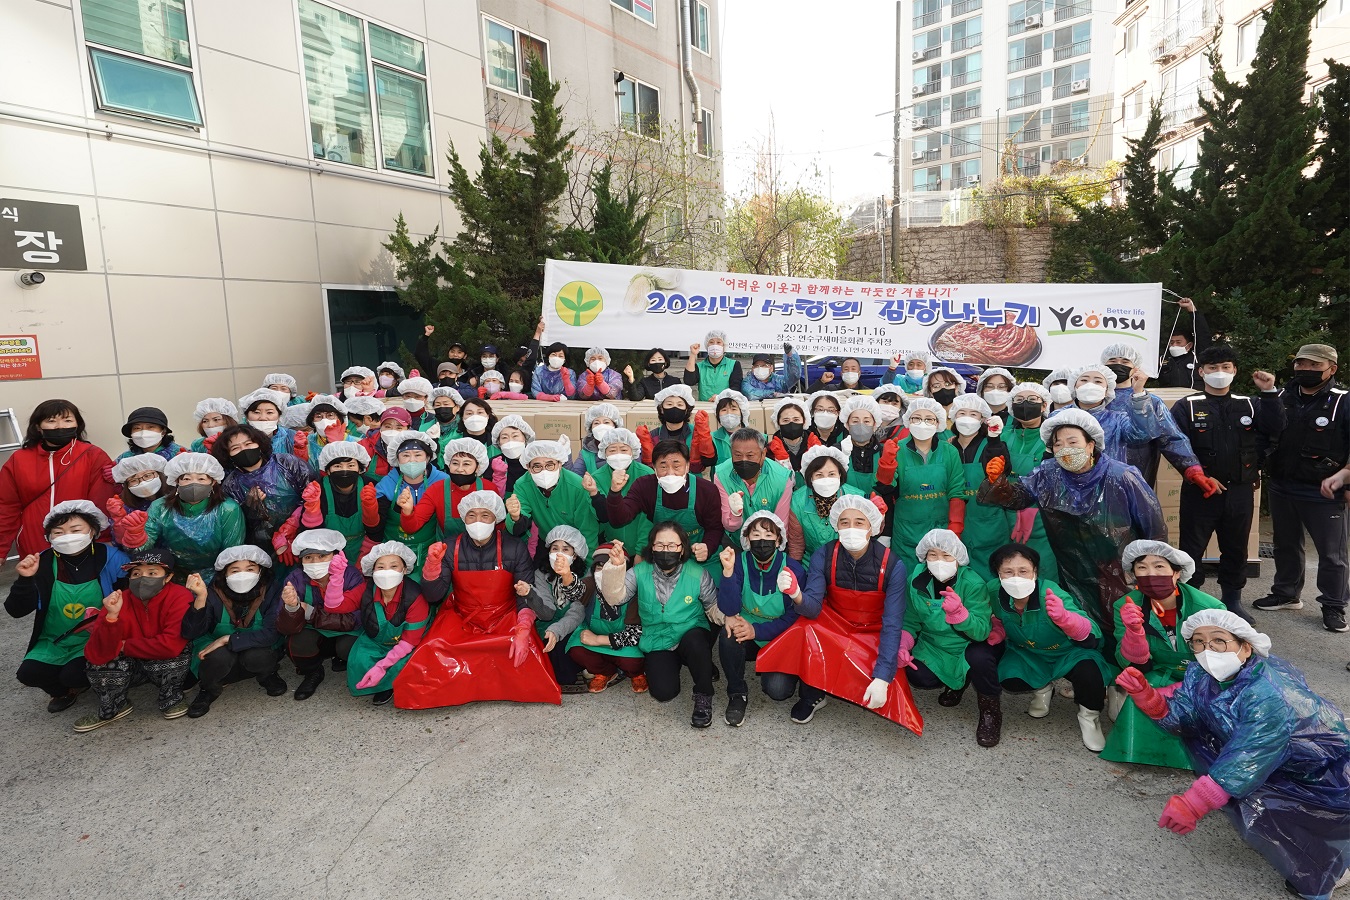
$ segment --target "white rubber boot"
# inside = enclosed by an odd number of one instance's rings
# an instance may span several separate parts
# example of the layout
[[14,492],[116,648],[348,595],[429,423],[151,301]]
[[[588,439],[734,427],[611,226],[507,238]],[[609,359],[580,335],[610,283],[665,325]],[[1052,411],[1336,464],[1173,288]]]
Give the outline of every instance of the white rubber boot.
[[1105,748],[1105,738],[1101,728],[1100,715],[1099,711],[1090,710],[1080,705],[1077,716],[1083,742],[1088,749],[1094,752],[1099,752]]
[[1052,684],[1035,691],[1027,713],[1034,718],[1043,718],[1048,715],[1052,696],[1054,691],[1054,686]]
[[1116,721],[1126,699],[1126,695],[1124,691],[1115,685],[1110,685],[1107,690],[1107,699],[1106,714],[1111,721]]

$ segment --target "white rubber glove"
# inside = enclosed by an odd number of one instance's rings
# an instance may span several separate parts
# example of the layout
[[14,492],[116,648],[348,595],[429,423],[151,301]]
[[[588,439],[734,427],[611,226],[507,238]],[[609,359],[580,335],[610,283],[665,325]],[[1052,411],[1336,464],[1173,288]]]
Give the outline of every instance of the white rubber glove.
[[880,679],[873,679],[866,690],[863,697],[863,705],[869,709],[877,709],[883,706],[887,702],[889,683]]
[[738,491],[728,496],[728,504],[732,515],[738,517],[742,515],[744,507],[744,499],[742,493]]
[[792,597],[794,597],[799,594],[800,590],[796,577],[789,569],[785,568],[780,571],[777,580],[777,586],[780,591]]

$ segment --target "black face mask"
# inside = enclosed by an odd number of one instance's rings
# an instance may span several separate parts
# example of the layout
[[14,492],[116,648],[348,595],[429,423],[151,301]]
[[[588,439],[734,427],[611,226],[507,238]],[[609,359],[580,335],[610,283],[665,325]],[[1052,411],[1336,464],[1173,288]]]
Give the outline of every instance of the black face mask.
[[452,473],[448,474],[449,479],[454,485],[462,487],[474,484],[477,479],[477,475],[473,473]]
[[261,448],[255,447],[247,448],[231,455],[230,460],[239,468],[249,468],[261,462],[262,452]]
[[659,417],[663,423],[670,425],[681,425],[687,421],[690,413],[688,409],[681,407],[666,408],[664,406],[659,412]]
[[447,357],[447,361],[454,364],[462,369],[466,359],[466,357],[461,356],[459,357]]
[[1041,404],[1033,401],[1015,401],[1012,405],[1013,416],[1020,421],[1031,421],[1043,416],[1043,408]]
[[438,386],[445,387],[455,387],[457,384],[457,378],[451,375],[440,376],[438,380]]
[[761,563],[765,563],[772,559],[777,552],[778,548],[778,541],[771,539],[752,539],[749,541],[750,551],[753,557]]
[[647,367],[649,371],[655,374],[659,374],[666,370],[668,364],[663,361],[650,361]]
[[790,423],[780,424],[778,430],[779,435],[788,440],[797,440],[801,438],[804,432],[804,423]]
[[957,391],[953,388],[939,388],[931,392],[932,398],[941,405],[945,407],[951,404],[955,398]]
[[1301,387],[1310,388],[1316,387],[1320,385],[1330,377],[1327,374],[1313,370],[1299,370],[1294,373],[1291,380],[1297,385]]
[[1122,364],[1111,364],[1106,367],[1115,374],[1116,378],[1117,384],[1125,384],[1129,382],[1133,370],[1130,366]]
[[329,481],[336,487],[345,489],[353,487],[357,482],[360,476],[360,472],[348,470],[332,471],[328,475]]
[[178,498],[188,504],[194,504],[206,500],[211,494],[214,486],[195,483],[178,485],[176,489]]
[[449,407],[438,407],[433,410],[436,420],[443,424],[453,421],[457,414],[453,408]]
[[78,437],[79,427],[64,427],[60,428],[41,428],[41,439],[43,444],[50,449],[59,449]]
[[164,577],[133,577],[128,579],[128,589],[134,596],[143,601],[147,601],[156,596],[163,588],[168,579]]
[[732,467],[734,471],[742,480],[749,481],[755,479],[761,471],[762,463],[749,460],[740,460],[732,462]]
[[652,563],[658,568],[664,571],[672,571],[681,563],[683,554],[679,551],[657,550],[653,550],[650,555]]

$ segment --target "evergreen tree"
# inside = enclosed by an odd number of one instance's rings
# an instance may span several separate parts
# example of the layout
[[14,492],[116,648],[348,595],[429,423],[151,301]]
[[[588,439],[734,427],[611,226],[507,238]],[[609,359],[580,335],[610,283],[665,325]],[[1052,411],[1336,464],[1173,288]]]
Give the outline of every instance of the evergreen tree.
[[593,186],[594,207],[592,213],[592,224],[589,230],[574,229],[569,235],[576,258],[612,264],[635,265],[642,264],[646,251],[644,235],[655,210],[649,206],[644,212],[638,212],[643,201],[637,190],[630,185],[621,197],[612,192],[612,165],[608,162],[595,174]]

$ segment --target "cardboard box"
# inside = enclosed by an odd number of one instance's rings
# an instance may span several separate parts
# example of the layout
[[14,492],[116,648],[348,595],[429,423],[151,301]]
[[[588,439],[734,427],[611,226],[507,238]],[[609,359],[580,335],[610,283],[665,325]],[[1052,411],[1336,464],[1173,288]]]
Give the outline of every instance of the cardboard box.
[[631,431],[635,431],[640,426],[644,425],[650,430],[655,430],[660,424],[654,403],[650,401],[644,401],[639,403],[633,403],[624,416],[624,427]]
[[748,426],[766,434],[770,434],[770,425],[772,409],[761,402],[751,401]]
[[[556,410],[534,414],[531,424],[535,428],[537,440],[557,440],[560,435],[567,435],[572,445],[572,453],[574,457],[579,453],[584,410],[569,403],[562,404],[551,404]],[[557,407],[566,407],[566,409],[557,409]]]

